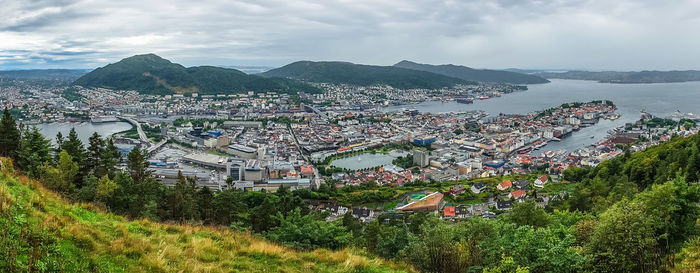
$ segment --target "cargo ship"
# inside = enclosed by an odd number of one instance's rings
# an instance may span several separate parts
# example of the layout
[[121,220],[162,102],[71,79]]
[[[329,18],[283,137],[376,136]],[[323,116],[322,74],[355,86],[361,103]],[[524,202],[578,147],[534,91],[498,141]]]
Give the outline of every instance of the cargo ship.
[[473,100],[469,98],[455,98],[455,100],[457,103],[468,104],[472,104],[473,102]]

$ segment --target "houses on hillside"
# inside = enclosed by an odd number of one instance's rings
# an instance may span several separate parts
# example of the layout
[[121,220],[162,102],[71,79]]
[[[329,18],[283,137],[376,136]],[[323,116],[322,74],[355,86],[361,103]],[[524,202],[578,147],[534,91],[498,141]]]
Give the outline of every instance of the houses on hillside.
[[539,188],[543,188],[549,181],[548,177],[546,175],[542,175],[534,181],[534,186]]

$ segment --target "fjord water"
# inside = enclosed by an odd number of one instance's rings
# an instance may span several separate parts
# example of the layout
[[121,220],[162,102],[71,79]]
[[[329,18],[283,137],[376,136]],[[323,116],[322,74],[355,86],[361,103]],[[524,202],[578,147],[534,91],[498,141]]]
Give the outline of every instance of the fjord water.
[[653,115],[663,117],[669,116],[678,110],[684,113],[691,112],[700,114],[700,82],[641,84],[618,84],[600,83],[593,81],[571,80],[563,80],[553,79],[551,83],[534,85],[529,85],[527,91],[505,94],[501,97],[475,101],[471,104],[463,104],[452,102],[431,101],[413,105],[389,107],[383,110],[388,111],[399,111],[403,108],[411,108],[423,112],[437,113],[476,110],[483,110],[494,116],[500,113],[513,114],[543,110],[569,102],[586,102],[594,100],[611,100],[617,105],[621,118],[614,121],[602,120],[597,124],[574,133],[560,142],[552,142],[540,151],[565,149],[569,152],[581,147],[597,142],[606,136],[608,130],[621,126],[628,122],[633,122],[639,119],[641,109]]
[[67,137],[71,128],[75,128],[80,140],[87,145],[89,137],[95,132],[99,133],[103,137],[111,136],[111,135],[131,129],[132,126],[129,122],[118,122],[92,123],[89,122],[79,123],[46,123],[38,124],[37,127],[45,137],[49,138],[55,144],[57,132],[61,132],[64,137]]

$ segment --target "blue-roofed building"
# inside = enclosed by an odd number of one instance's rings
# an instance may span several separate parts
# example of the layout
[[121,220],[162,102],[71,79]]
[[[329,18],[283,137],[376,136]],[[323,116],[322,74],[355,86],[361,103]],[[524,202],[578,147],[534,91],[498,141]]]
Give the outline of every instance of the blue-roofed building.
[[425,146],[436,141],[437,139],[436,137],[432,136],[428,136],[426,137],[418,137],[414,138],[413,142],[418,145],[421,146]]
[[114,145],[118,148],[117,149],[122,156],[124,156],[129,155],[127,154],[132,151],[135,146],[136,145],[126,144],[116,144]]
[[159,160],[148,160],[150,166],[155,167],[167,167],[167,163],[163,162]]
[[502,167],[505,165],[505,161],[501,160],[494,160],[490,161],[483,163],[483,165],[494,168],[495,169]]

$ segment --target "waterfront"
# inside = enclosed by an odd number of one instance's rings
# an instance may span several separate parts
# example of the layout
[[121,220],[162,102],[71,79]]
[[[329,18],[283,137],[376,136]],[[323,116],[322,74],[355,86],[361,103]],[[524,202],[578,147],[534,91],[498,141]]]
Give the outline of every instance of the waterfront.
[[543,151],[565,149],[570,152],[578,148],[592,144],[604,138],[609,130],[639,119],[641,110],[663,117],[669,116],[678,110],[682,112],[700,112],[700,82],[670,83],[642,84],[616,84],[600,83],[593,81],[567,80],[552,79],[550,84],[529,85],[527,91],[511,93],[498,98],[476,101],[472,104],[463,104],[455,102],[449,102],[431,101],[418,104],[388,107],[382,110],[387,111],[399,111],[405,108],[415,109],[421,112],[429,112],[433,113],[483,110],[494,116],[500,113],[512,114],[517,113],[525,113],[544,110],[568,102],[584,102],[603,99],[613,101],[617,107],[617,112],[623,116],[614,121],[602,120],[597,124],[574,133],[558,142],[552,142],[535,153],[538,154]]
[[66,122],[64,123],[44,123],[36,125],[43,135],[48,138],[54,143],[55,143],[57,133],[61,132],[65,138],[67,137],[71,128],[75,128],[81,141],[87,145],[89,137],[95,132],[97,132],[103,137],[111,136],[111,135],[128,130],[132,128],[132,124],[125,122],[107,122],[103,123],[79,122],[74,123]]

